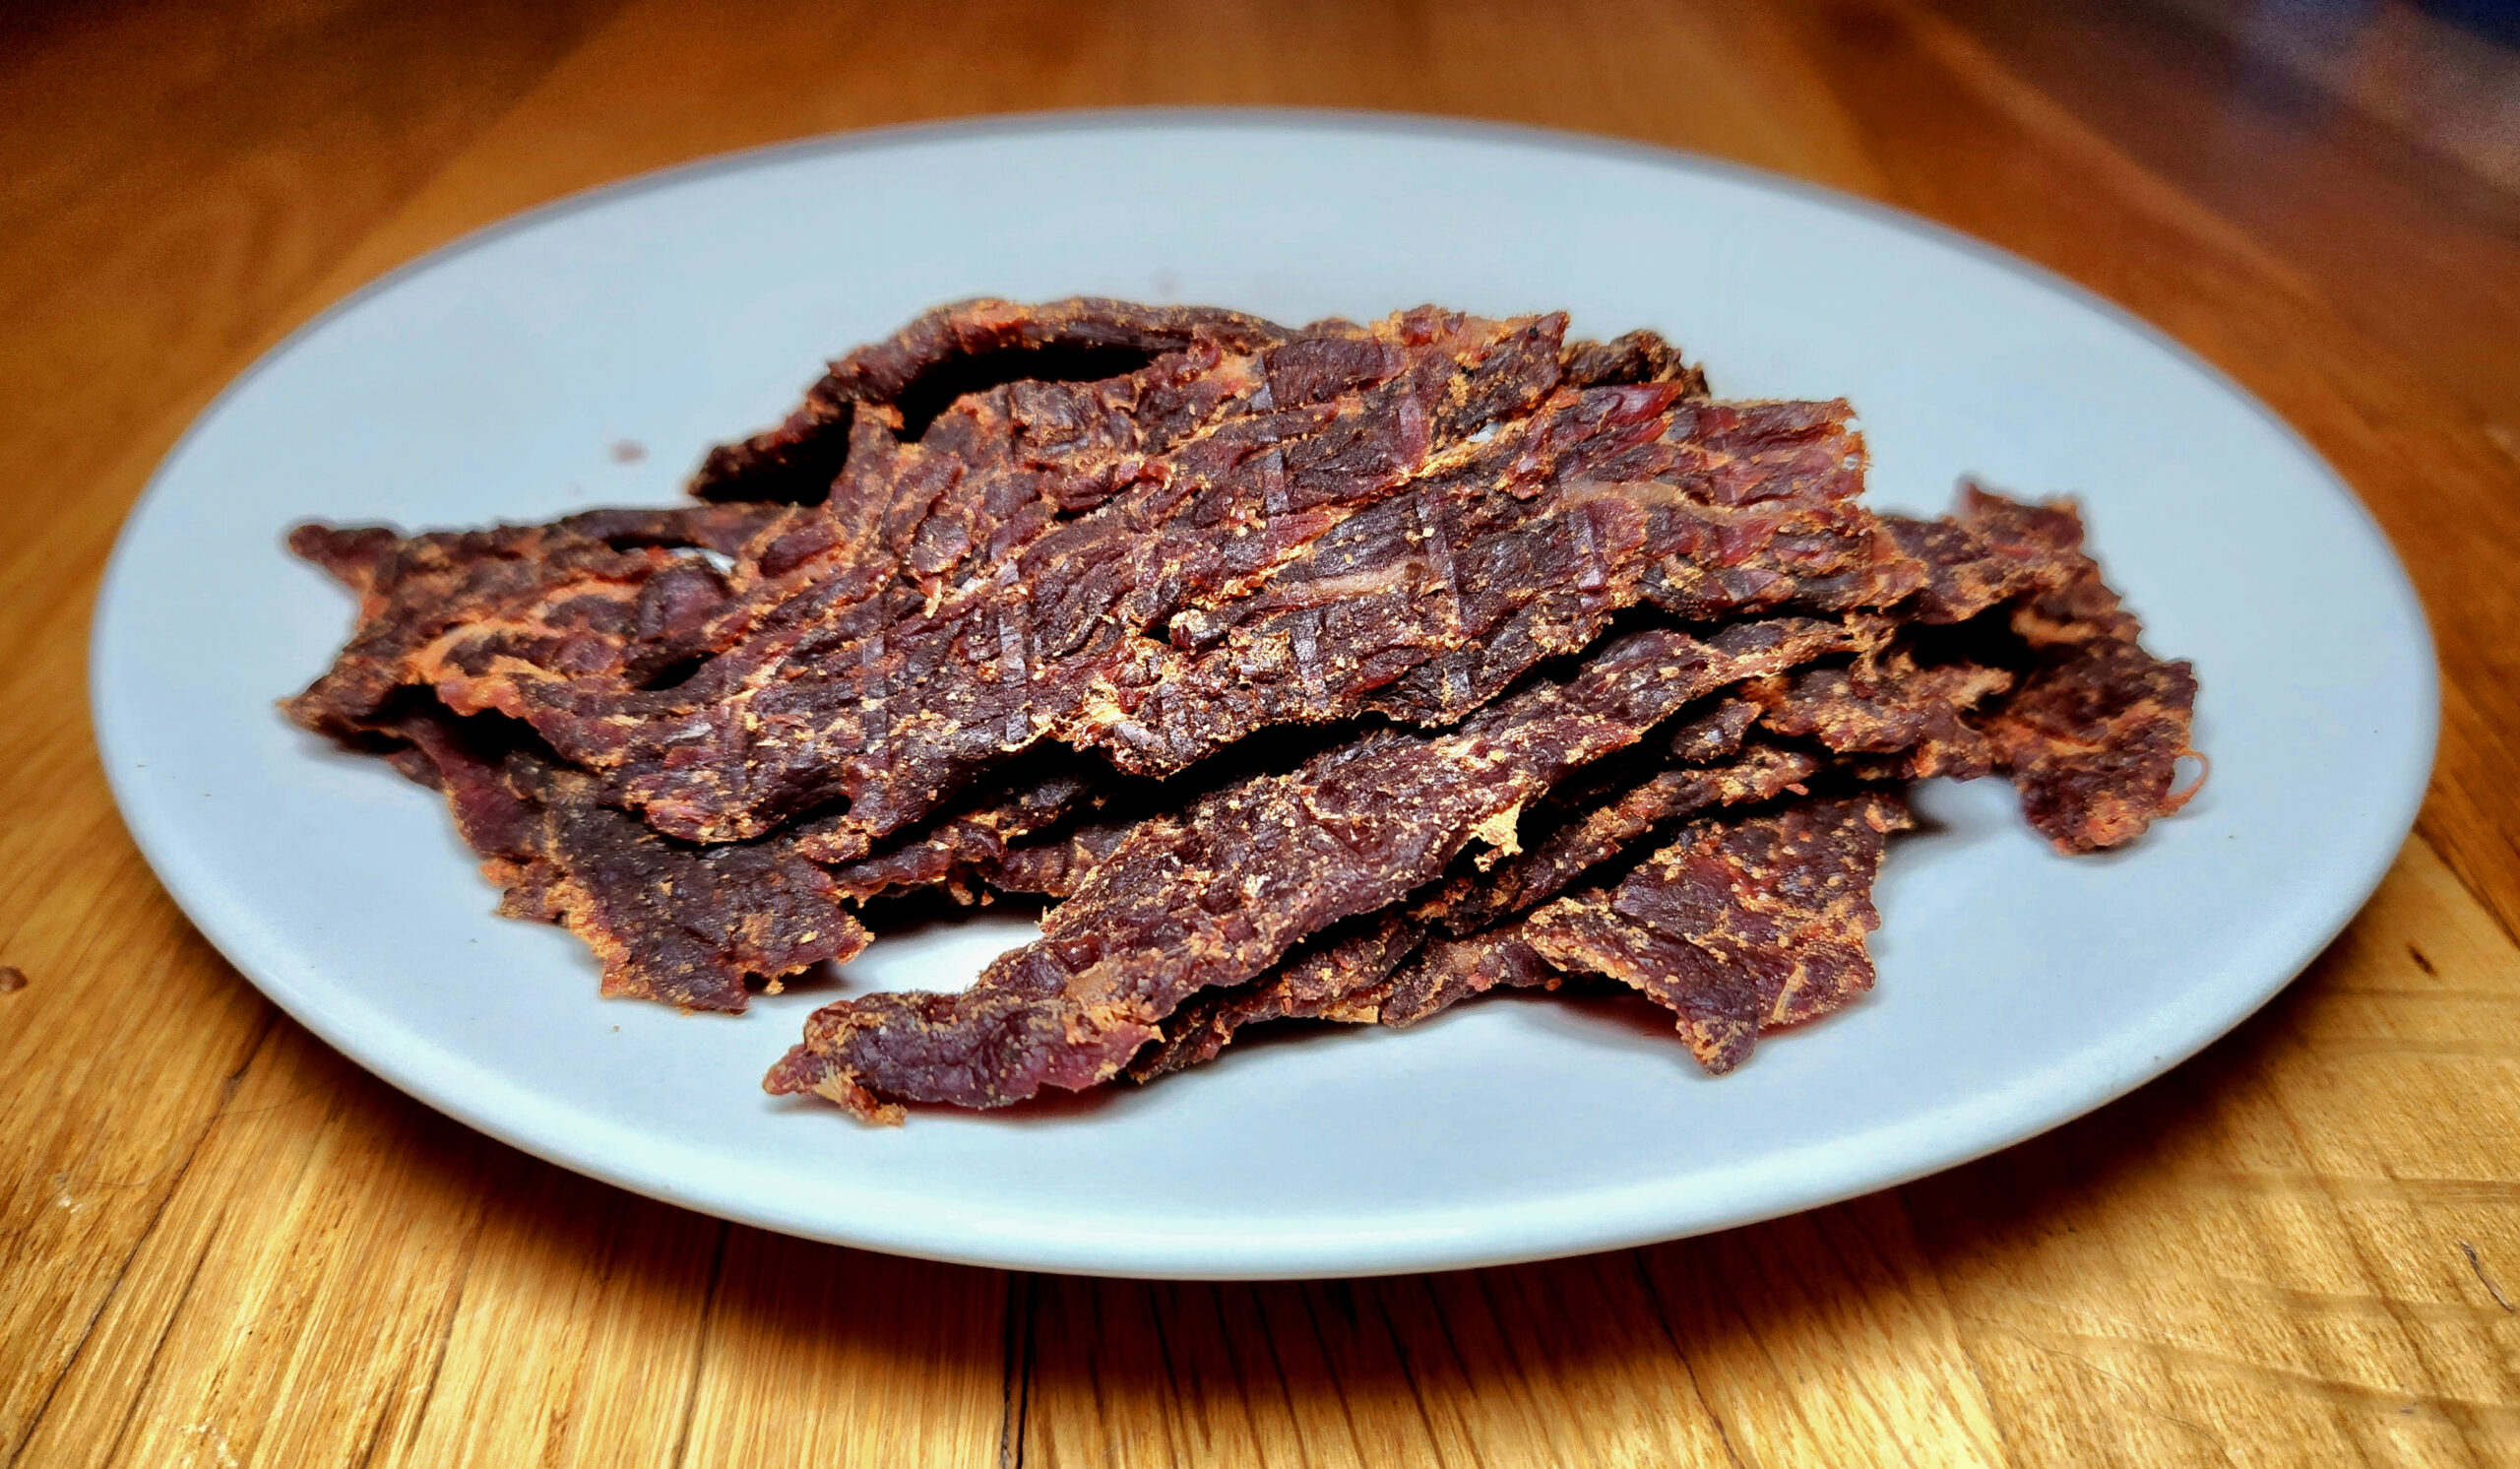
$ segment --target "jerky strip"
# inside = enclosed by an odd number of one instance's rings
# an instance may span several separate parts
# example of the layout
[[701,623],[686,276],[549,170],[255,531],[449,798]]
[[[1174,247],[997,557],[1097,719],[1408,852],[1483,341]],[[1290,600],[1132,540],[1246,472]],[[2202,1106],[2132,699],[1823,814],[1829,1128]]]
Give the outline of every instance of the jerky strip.
[[1821,762],[1802,751],[1768,746],[1751,749],[1736,761],[1711,769],[1699,763],[1665,769],[1628,788],[1586,803],[1576,815],[1536,838],[1526,850],[1492,862],[1486,872],[1463,872],[1412,908],[1417,920],[1448,933],[1468,933],[1557,895],[1591,868],[1610,859],[1656,827],[1711,806],[1769,798],[1814,775]]
[[1169,646],[1149,642],[1117,659],[1114,675],[1050,734],[1076,745],[1102,745],[1121,767],[1154,775],[1177,768],[1264,726],[1374,712],[1414,724],[1445,724],[1486,701],[1544,658],[1580,651],[1601,633],[1613,613],[1642,600],[1658,565],[1733,562],[1755,554],[1804,518],[1831,515],[1859,482],[1860,446],[1843,404],[1675,405],[1664,393],[1636,390],[1564,395],[1453,469],[1351,516],[1244,600],[1178,612],[1167,623]]
[[1783,734],[1812,737],[1831,752],[1899,756],[1881,772],[1911,779],[1944,776],[1974,780],[1995,768],[1995,750],[1987,736],[1967,722],[1968,713],[1988,699],[2009,690],[2017,680],[2008,671],[1966,663],[1921,665],[1910,647],[1895,644],[1860,654],[1848,667],[1807,669],[1749,684],[1744,693],[1761,707],[1764,726]]
[[989,886],[1001,892],[1062,899],[1072,895],[1093,868],[1108,859],[1134,828],[1135,821],[1096,821],[1082,822],[1072,829],[1040,840],[1013,845],[980,874]]
[[1164,1026],[1166,1039],[1132,1060],[1128,1072],[1139,1081],[1212,1058],[1249,1022],[1288,1017],[1406,1025],[1499,984],[1556,986],[1556,973],[1509,936],[1470,930],[1533,903],[1543,902],[1655,825],[1721,803],[1765,799],[1795,786],[1817,762],[1796,752],[1758,750],[1729,768],[1668,771],[1559,828],[1546,842],[1485,875],[1462,873],[1431,896],[1350,921],[1300,947],[1276,969],[1242,988],[1203,991],[1182,1005]]
[[778,979],[825,960],[845,962],[870,942],[868,932],[842,907],[841,892],[820,867],[796,856],[785,841],[699,850],[662,838],[631,815],[598,804],[594,779],[518,750],[493,760],[445,720],[421,716],[395,727],[413,746],[397,765],[446,793],[465,840],[486,859],[483,873],[504,890],[501,916],[559,923],[586,941],[603,963],[602,994],[659,1000],[685,1009],[742,1011],[748,999],[746,977]]
[[895,405],[925,380],[949,379],[951,366],[1016,351],[1066,354],[1070,373],[1079,360],[1120,370],[1126,355],[1179,350],[1202,338],[1244,351],[1284,338],[1286,330],[1255,317],[1214,308],[1150,306],[1096,297],[1030,305],[980,298],[940,307],[914,320],[890,339],[860,348],[835,362],[783,423],[748,439],[712,449],[688,486],[701,499],[812,502],[823,499],[847,459],[850,426],[859,404]]
[[[860,902],[929,887],[943,886],[960,902],[972,902],[979,881],[999,874],[1010,855],[1010,844],[1055,825],[1100,801],[1105,785],[1084,769],[1064,767],[1014,783],[1013,787],[962,812],[940,819],[924,832],[883,854],[839,865],[831,875],[840,892]],[[797,849],[808,858],[819,854],[818,834],[810,823],[798,831]]]
[[1345,922],[1301,944],[1278,967],[1254,983],[1228,990],[1203,991],[1175,1011],[1163,1027],[1163,1038],[1132,1056],[1124,1074],[1138,1083],[1214,1058],[1245,1025],[1280,1019],[1312,1019],[1370,1024],[1377,1016],[1380,985],[1423,942],[1423,929],[1397,907]]
[[[1658,442],[1671,420],[1636,388],[1565,404],[1527,444],[1500,439],[1518,473],[1464,492],[1437,484],[1353,514],[1281,565],[1260,590],[1194,618],[1195,608],[1167,614],[1175,647],[1121,631],[1152,613],[1114,610],[1115,587],[1168,596],[1162,543],[1083,604],[1059,564],[1010,563],[1003,599],[969,604],[951,619],[888,632],[879,665],[839,659],[698,717],[625,783],[624,795],[663,829],[701,835],[717,810],[754,811],[846,793],[853,825],[869,840],[925,811],[928,802],[1040,737],[1102,749],[1126,770],[1166,774],[1272,723],[1325,721],[1367,710],[1421,724],[1456,720],[1543,659],[1585,647],[1617,608],[1635,600],[1643,568],[1679,543],[1706,556],[1733,555],[1732,536],[1753,546],[1779,523],[1769,502],[1825,502],[1844,492],[1849,440],[1843,406],[1710,407],[1732,448],[1665,482],[1645,479],[1582,488],[1600,475],[1643,473],[1618,461],[1639,442],[1665,466],[1697,450]],[[1769,461],[1743,447],[1751,439],[1799,446]],[[1743,481],[1737,474],[1787,476],[1810,472],[1820,482]],[[1045,555],[1063,548],[1056,536],[1036,549]]]
[[1350,507],[1396,493],[1425,465],[1441,422],[1478,367],[1501,352],[1533,352],[1553,364],[1556,345],[1539,323],[1494,323],[1414,312],[1335,343],[1350,372],[1371,372],[1376,381],[1329,402],[1285,403],[1346,379],[1313,360],[1282,373],[1285,354],[1316,344],[1298,340],[1262,355],[1270,408],[1228,420],[1149,468],[1124,493],[1051,529],[980,577],[905,618],[884,602],[850,604],[838,621],[817,612],[766,621],[767,638],[721,655],[667,699],[617,698],[600,689],[540,689],[550,702],[526,717],[571,759],[617,772],[617,795],[662,830],[694,840],[737,839],[765,831],[787,816],[846,796],[869,839],[920,817],[977,773],[1033,740],[1110,665],[1114,637],[1131,637],[1197,600],[1227,597],[1275,569],[1341,521]]
[[2083,526],[2071,502],[2031,505],[1988,493],[1965,484],[1958,518],[1983,540],[2024,559],[2044,557],[2061,573],[2047,576],[2010,609],[2009,630],[2035,654],[2018,689],[1981,722],[2000,768],[2020,793],[2027,821],[2066,854],[2122,846],[2191,799],[2198,787],[2174,790],[2177,760],[2196,753],[2190,741],[2197,685],[2191,664],[2159,659],[2138,644],[2140,625],[2103,579],[2097,562],[2082,551]]
[[2197,685],[2190,664],[2158,660],[2131,641],[2099,640],[2072,648],[2035,671],[1984,725],[2000,767],[2020,793],[2025,818],[2062,853],[2073,854],[2119,846],[2141,835],[2155,819],[2179,809],[2196,790],[2174,790],[2176,760],[2191,753],[2190,730]]
[[771,522],[774,513],[743,505],[646,511],[598,509],[548,524],[405,536],[387,527],[301,525],[289,534],[290,550],[328,570],[361,597],[356,630],[330,670],[283,708],[304,727],[347,739],[373,728],[392,693],[406,685],[463,684],[494,670],[530,666],[562,677],[606,672],[635,679],[696,651],[695,634],[728,595],[724,577],[699,551],[732,554]]
[[1844,645],[1844,628],[1792,620],[1731,627],[1705,644],[1669,629],[1632,634],[1609,645],[1564,683],[1543,683],[1481,711],[1448,734],[1381,730],[1281,775],[1256,777],[1199,800],[1181,817],[1143,824],[1045,920],[1043,939],[1000,958],[962,994],[882,993],[826,1007],[808,1020],[805,1040],[766,1079],[774,1093],[816,1091],[867,1118],[898,1120],[897,1099],[988,1108],[1027,1098],[1048,1085],[1077,1090],[1112,1076],[1185,997],[1206,989],[1242,983],[1272,965],[1296,942],[1342,919],[1385,906],[1433,878],[1474,839],[1510,846],[1518,811],[1571,770],[1635,740],[1680,706],[1705,693]]
[[1704,824],[1657,853],[1614,887],[1567,897],[1538,911],[1523,925],[1523,936],[1537,957],[1563,970],[1604,975],[1638,990],[1674,1012],[1683,1041],[1707,1071],[1722,1074],[1745,1060],[1762,1029],[1797,1023],[1839,1008],[1871,986],[1873,973],[1864,938],[1880,923],[1870,896],[1888,833],[1912,825],[1903,802],[1892,795],[1869,795],[1803,802],[1772,814]]

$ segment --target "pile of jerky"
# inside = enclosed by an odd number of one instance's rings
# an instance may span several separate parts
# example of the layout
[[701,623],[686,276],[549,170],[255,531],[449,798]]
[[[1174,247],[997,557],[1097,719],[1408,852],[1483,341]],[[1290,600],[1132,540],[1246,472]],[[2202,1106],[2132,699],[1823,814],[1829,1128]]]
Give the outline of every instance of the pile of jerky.
[[1082,299],[1031,306],[982,299],[940,309],[837,362],[782,425],[710,454],[681,508],[591,511],[546,525],[407,535],[389,528],[301,525],[288,543],[359,595],[358,628],[330,671],[284,707],[292,718],[441,791],[512,916],[565,924],[601,957],[604,993],[735,1011],[750,988],[861,950],[866,905],[1022,893],[1049,900],[1040,940],[1000,957],[963,993],[875,992],[824,1007],[765,1083],[890,1122],[908,1101],[984,1108],[1208,1060],[1248,1023],[1297,1017],[1404,1026],[1492,988],[1616,982],[1668,1007],[1688,1050],[1712,1072],[1739,1065],[1763,1032],[1838,1009],[1870,986],[1871,885],[1912,779],[2002,775],[2032,825],[2069,853],[2121,845],[2176,805],[2196,685],[2188,665],[2156,659],[2087,554],[2071,504],[2024,504],[1965,486],[1954,514],[1927,522],[1862,508],[1865,451],[1845,402],[1722,402],[1661,337],[1568,342],[1562,314],[1489,320],[1434,308],[1291,329],[1235,312]]

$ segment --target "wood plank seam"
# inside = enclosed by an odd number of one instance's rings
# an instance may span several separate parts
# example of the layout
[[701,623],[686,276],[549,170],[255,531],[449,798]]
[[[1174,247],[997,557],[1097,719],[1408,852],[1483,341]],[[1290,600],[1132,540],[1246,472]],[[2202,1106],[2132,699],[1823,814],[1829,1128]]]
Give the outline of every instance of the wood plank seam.
[[1728,1424],[1708,1398],[1691,1357],[1683,1344],[1671,1319],[1669,1306],[1645,1263],[1643,1250],[1631,1250],[1626,1252],[1629,1266],[1641,1286],[1645,1300],[1651,1305],[1654,1318],[1663,1331],[1690,1384],[1693,1395],[1734,1469],[1748,1469],[1739,1449],[1732,1441]]
[[[1162,1293],[1157,1285],[1134,1283],[1128,1288],[1145,1291],[1150,1299],[1150,1318],[1160,1362],[1164,1368],[1170,1401],[1178,1406],[1202,1401],[1185,1395],[1175,1367],[1176,1353],[1166,1324]],[[1176,1436],[1187,1432],[1189,1425],[1183,1424],[1176,1427],[1168,1415],[1165,1421],[1168,1433],[1174,1437],[1169,1455],[1172,1464],[1183,1464],[1183,1445]],[[1235,1387],[1248,1415],[1248,1393],[1246,1385],[1237,1380]],[[1203,1429],[1208,1427],[1203,1421],[1199,1426]]]
[[[447,1301],[444,1327],[440,1334],[417,1403],[410,1408],[408,1424],[410,1436],[403,1446],[408,1451],[425,1418],[444,1367],[448,1349],[457,1327],[470,1278],[477,1254],[481,1233],[489,1218],[487,1209],[475,1209],[467,1233],[457,1270]],[[385,1437],[386,1417],[381,1414],[358,1460],[359,1469],[368,1469]]]
[[242,1050],[245,1059],[221,1083],[221,1100],[193,1138],[172,1178],[167,1180],[151,1216],[116,1268],[113,1279],[83,1325],[72,1351],[66,1356],[0,1468],[16,1469],[21,1455],[39,1430],[62,1383],[68,1379],[85,1351],[95,1328],[119,1295],[133,1265],[155,1236],[195,1159],[226,1113],[226,1106],[240,1089],[279,1019],[279,1007],[266,1001],[256,1029]]
[[2221,1435],[2211,1428],[2178,1415],[2153,1401],[2142,1385],[2079,1353],[2040,1339],[2026,1328],[1968,1312],[1955,1312],[1955,1318],[1968,1320],[1990,1333],[2008,1336],[2035,1350],[2115,1383],[2127,1399],[2148,1416],[2193,1434],[2211,1447],[2217,1457],[2229,1462],[2231,1453]]
[[[1313,1333],[1316,1347],[1325,1366],[1326,1373],[1352,1439],[1361,1454],[1366,1446],[1365,1437],[1357,1422],[1355,1410],[1343,1377],[1327,1365],[1334,1361],[1332,1334],[1324,1329],[1321,1318],[1325,1293],[1320,1289],[1305,1286],[1296,1290],[1296,1299],[1304,1306],[1306,1321]],[[1276,1333],[1272,1330],[1263,1334],[1271,1342],[1274,1361]],[[1282,1372],[1281,1382],[1286,1380]]]
[[[1304,1421],[1303,1407],[1295,1401],[1290,1376],[1279,1352],[1276,1331],[1264,1329],[1258,1335],[1268,1357],[1269,1374],[1287,1411],[1289,1421],[1298,1423]],[[1353,1440],[1356,1437],[1354,1419],[1344,1390],[1333,1378],[1333,1393]],[[1230,1320],[1224,1298],[1227,1285],[1211,1281],[1208,1287],[1220,1322]],[[1236,1371],[1237,1379],[1247,1378],[1248,1373]],[[1255,1292],[1267,1287],[1238,1287]],[[1245,1396],[1247,1413],[1248,1394],[1246,1390]]]
[[[2462,891],[2491,922],[2505,941],[2520,949],[2520,929],[2515,927],[2500,906],[2490,900],[2452,855],[2454,848],[2445,850],[2445,844],[2433,841],[2425,829],[2426,819],[2435,801],[2442,798],[2437,786],[2427,793],[2424,810],[2419,816],[2418,831],[2410,837],[2410,842],[2423,842],[2457,883]],[[2408,947],[2419,966],[2427,973],[2435,972],[2431,964],[2410,941]]]
[[705,1291],[700,1318],[695,1331],[693,1353],[681,1422],[670,1463],[677,1469],[681,1469],[688,1453],[718,1300],[733,1225],[720,1220],[708,1283]]
[[1026,1456],[1026,1436],[1032,1387],[1034,1319],[1040,1283],[1037,1273],[1028,1271],[1011,1274],[1007,1280],[1002,1377],[1002,1411],[999,1457],[1000,1469],[1022,1469]]
[[195,1257],[135,1384],[132,1394],[113,1436],[105,1458],[109,1462],[118,1457],[122,1445],[138,1418],[167,1342],[180,1322],[201,1274],[216,1246],[220,1229],[228,1217],[223,1208],[204,1234],[202,1249]]
[[[1372,1303],[1381,1321],[1386,1338],[1390,1341],[1403,1380],[1408,1385],[1417,1414],[1431,1442],[1441,1442],[1425,1393],[1410,1353],[1404,1349],[1397,1323],[1392,1316],[1388,1291],[1379,1289],[1360,1291]],[[1474,1464],[1478,1463],[1474,1444]]]
[[2330,1404],[2402,1407],[2410,1404],[2431,1408],[2454,1420],[2463,1416],[2500,1427],[2504,1432],[2520,1431],[2520,1405],[2488,1402],[2441,1390],[2414,1392],[2395,1387],[2373,1386],[2269,1365],[2157,1338],[2132,1339],[2060,1329],[2040,1332],[2018,1325],[1987,1322],[1990,1327],[2043,1350],[2062,1351],[2084,1365],[2109,1374],[2090,1360],[2039,1337],[2118,1347],[2139,1345],[2167,1359],[2223,1372],[2260,1385]]

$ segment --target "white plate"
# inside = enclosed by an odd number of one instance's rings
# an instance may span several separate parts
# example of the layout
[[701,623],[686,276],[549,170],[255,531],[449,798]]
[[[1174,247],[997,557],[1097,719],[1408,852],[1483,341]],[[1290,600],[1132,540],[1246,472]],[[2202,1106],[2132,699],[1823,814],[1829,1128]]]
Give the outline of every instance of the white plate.
[[[321,1037],[415,1097],[536,1155],[656,1197],[806,1237],[966,1262],[1151,1276],[1303,1276],[1466,1266],[1614,1246],[1734,1225],[1874,1189],[1969,1159],[2068,1119],[2155,1076],[2244,1018],[2304,966],[2367,896],[2410,828],[2435,741],[2435,667],[2417,602],[2375,527],[2330,471],[2269,412],[2156,332],[2015,259],[1913,219],[1798,184],[1640,147],[1493,127],[1309,113],[1088,114],[903,130],[791,146],[665,172],[539,210],[438,252],[335,306],[233,384],[162,465],[113,555],[94,631],[94,721],[117,799],[142,849],[187,914],[256,985]],[[1927,791],[1940,831],[1897,845],[1882,884],[1878,990],[1837,1018],[1769,1041],[1738,1073],[1711,1080],[1658,1028],[1613,1008],[1518,999],[1472,1004],[1410,1033],[1326,1033],[1238,1048],[1194,1075],[1020,1116],[920,1114],[889,1130],[757,1090],[809,1008],[866,987],[955,987],[1027,930],[1006,920],[877,944],[833,987],[795,989],[735,1019],[598,1000],[591,958],[560,930],[501,921],[435,796],[292,730],[272,707],[321,669],[348,625],[345,597],[281,549],[282,527],[306,515],[428,527],[542,517],[593,504],[668,502],[706,445],[775,420],[829,356],[945,299],[1082,293],[1227,304],[1291,322],[1434,301],[1494,314],[1563,306],[1586,334],[1658,327],[1704,360],[1723,395],[1850,396],[1864,414],[1880,504],[1939,510],[1957,475],[2085,497],[2098,547],[2163,652],[2196,660],[2213,780],[2189,810],[2119,855],[2067,861],[2031,836],[1996,783]]]

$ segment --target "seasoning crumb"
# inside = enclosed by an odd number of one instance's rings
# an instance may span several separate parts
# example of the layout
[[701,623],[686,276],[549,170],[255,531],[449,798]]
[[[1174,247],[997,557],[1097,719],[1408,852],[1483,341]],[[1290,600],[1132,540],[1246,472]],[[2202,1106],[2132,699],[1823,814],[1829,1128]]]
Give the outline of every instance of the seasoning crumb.
[[622,439],[614,442],[610,448],[610,457],[617,463],[626,465],[640,463],[646,458],[648,452],[643,444],[631,439]]
[[0,993],[11,992],[23,990],[29,985],[28,978],[22,970],[14,966],[0,966]]

